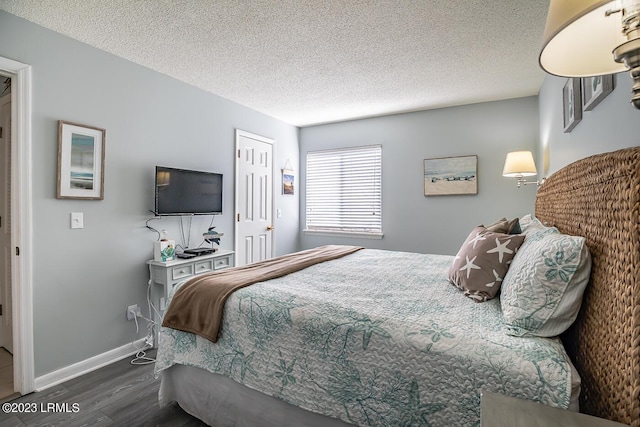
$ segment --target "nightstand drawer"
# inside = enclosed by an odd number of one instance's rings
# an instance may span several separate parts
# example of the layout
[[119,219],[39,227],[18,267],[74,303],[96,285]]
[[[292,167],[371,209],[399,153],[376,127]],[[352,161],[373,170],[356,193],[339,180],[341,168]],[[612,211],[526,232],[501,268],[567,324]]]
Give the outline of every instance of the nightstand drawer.
[[213,270],[214,268],[214,260],[212,259],[202,261],[198,262],[195,263],[195,275],[208,272]]
[[173,267],[172,270],[172,276],[173,280],[177,280],[191,276],[194,274],[194,264],[186,264],[188,265],[184,265]]
[[225,257],[221,257],[214,259],[214,270],[223,269],[229,267],[231,264],[231,257],[229,256],[223,256]]

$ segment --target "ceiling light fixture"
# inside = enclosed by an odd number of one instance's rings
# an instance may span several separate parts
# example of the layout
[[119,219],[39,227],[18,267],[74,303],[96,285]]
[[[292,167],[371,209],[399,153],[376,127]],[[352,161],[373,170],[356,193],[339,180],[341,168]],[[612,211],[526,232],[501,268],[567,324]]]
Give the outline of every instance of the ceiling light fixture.
[[540,66],[548,73],[568,77],[585,77],[611,74],[629,70],[634,81],[631,101],[636,108],[640,109],[640,0],[551,0],[544,35],[544,43],[539,59]]

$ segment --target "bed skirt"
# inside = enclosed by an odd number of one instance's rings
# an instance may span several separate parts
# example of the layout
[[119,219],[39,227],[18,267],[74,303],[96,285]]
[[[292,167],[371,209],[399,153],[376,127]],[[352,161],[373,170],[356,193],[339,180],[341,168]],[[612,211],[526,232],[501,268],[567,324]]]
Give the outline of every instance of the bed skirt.
[[209,372],[203,369],[176,364],[161,372],[161,384],[159,392],[159,401],[161,408],[176,401],[184,411],[215,427],[275,427],[290,426],[303,427],[348,427],[353,425],[337,419],[328,417],[302,409],[244,386],[227,377]]

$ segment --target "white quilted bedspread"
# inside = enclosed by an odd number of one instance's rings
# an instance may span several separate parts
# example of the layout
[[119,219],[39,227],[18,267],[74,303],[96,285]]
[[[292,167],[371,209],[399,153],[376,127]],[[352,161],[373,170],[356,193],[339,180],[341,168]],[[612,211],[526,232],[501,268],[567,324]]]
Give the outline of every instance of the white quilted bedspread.
[[571,367],[560,341],[556,339],[514,337],[506,335],[499,299],[477,304],[447,282],[447,271],[454,257],[365,249],[337,260],[320,264],[287,276],[241,289],[227,299],[220,338],[216,344],[198,336],[161,327],[156,366],[156,374],[176,363],[204,368],[214,373],[226,375],[249,387],[309,410],[363,426],[479,426],[481,390],[492,391],[564,408],[569,406],[571,390]]

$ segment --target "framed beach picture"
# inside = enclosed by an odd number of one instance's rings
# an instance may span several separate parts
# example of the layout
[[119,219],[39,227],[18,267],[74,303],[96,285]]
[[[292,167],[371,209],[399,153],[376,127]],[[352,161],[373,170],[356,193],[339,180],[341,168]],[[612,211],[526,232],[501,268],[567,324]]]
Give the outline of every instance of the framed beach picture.
[[477,184],[478,180],[477,169],[477,155],[472,155],[468,156],[424,159],[424,196],[451,195],[460,195],[477,194],[478,190]]
[[583,78],[581,79],[582,83],[582,103],[584,111],[590,111],[610,93],[613,91],[614,85],[614,75],[604,75],[602,76],[598,76]]
[[563,88],[563,113],[564,133],[568,133],[579,123],[582,118],[581,87],[580,78],[569,78]]
[[287,195],[294,195],[294,185],[295,175],[293,170],[286,169],[282,169],[282,194]]
[[57,187],[57,199],[81,199],[104,200],[104,159],[106,130],[99,128],[62,121],[59,121],[58,156]]

